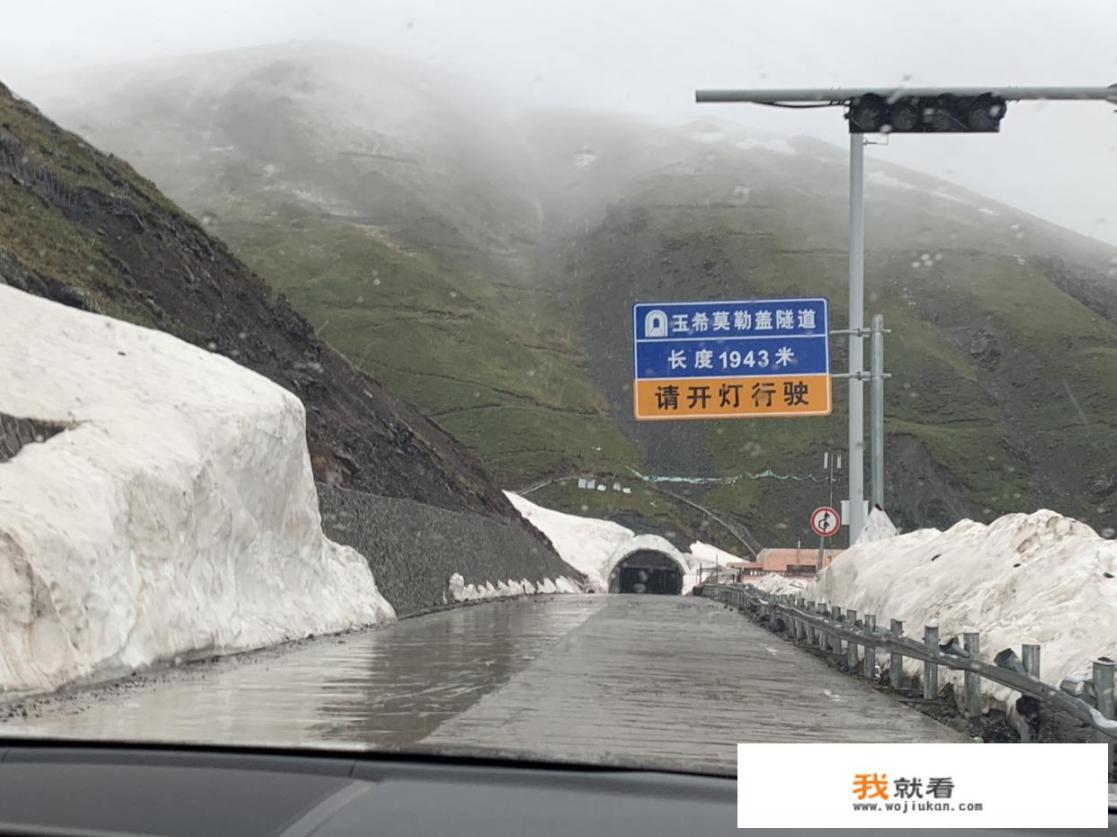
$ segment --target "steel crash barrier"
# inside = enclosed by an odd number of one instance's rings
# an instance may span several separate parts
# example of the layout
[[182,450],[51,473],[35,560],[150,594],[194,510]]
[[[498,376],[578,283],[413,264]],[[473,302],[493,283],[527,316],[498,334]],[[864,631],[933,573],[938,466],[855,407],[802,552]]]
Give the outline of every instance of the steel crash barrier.
[[1023,644],[1019,655],[1009,648],[999,652],[991,664],[978,658],[981,651],[980,632],[967,632],[941,645],[938,626],[925,625],[922,642],[905,635],[903,621],[892,619],[887,628],[877,624],[876,616],[805,598],[797,595],[767,593],[749,585],[702,585],[700,595],[750,613],[773,629],[786,630],[792,638],[844,660],[851,674],[860,669],[866,681],[876,681],[878,652],[888,653],[888,682],[897,688],[902,681],[904,657],[923,662],[921,682],[924,699],[937,698],[939,687],[939,667],[963,672],[964,699],[961,707],[968,718],[979,718],[982,713],[981,680],[985,679],[1004,686],[1064,712],[1092,728],[1098,741],[1109,744],[1111,766],[1117,742],[1114,689],[1116,663],[1105,657],[1094,660],[1090,679],[1067,677],[1057,688],[1040,680],[1040,644]]

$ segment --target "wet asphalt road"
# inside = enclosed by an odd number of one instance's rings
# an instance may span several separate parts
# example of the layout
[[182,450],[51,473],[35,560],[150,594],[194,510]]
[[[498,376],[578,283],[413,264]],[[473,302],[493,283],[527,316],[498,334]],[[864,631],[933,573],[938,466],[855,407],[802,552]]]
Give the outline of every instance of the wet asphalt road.
[[466,607],[407,620],[392,626],[150,675],[31,707],[30,715],[0,724],[0,734],[112,739],[450,750],[495,749],[552,758],[685,767],[735,773],[737,741],[958,741],[955,732],[828,666],[716,603],[696,597],[602,596],[538,597]]

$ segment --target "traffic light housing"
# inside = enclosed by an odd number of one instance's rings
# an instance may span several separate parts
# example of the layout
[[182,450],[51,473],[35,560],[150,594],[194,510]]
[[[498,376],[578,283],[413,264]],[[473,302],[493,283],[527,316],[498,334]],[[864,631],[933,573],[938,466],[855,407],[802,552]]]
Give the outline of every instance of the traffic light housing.
[[991,93],[974,96],[958,96],[947,94],[935,96],[905,96],[887,97],[874,93],[867,93],[850,101],[846,115],[851,133],[997,133],[1006,111],[1005,99]]

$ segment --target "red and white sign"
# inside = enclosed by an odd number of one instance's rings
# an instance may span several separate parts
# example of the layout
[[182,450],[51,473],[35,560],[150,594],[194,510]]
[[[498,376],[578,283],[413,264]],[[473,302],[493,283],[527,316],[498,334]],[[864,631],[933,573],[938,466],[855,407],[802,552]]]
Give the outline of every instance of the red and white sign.
[[828,506],[822,506],[813,511],[810,518],[810,525],[815,534],[824,537],[831,537],[838,533],[841,526],[841,518],[836,510]]

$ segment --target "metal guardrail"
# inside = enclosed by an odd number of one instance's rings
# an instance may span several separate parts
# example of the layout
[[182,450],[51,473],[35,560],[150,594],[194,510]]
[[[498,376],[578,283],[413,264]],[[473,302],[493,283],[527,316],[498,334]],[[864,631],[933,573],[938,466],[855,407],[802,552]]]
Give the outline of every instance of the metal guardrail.
[[796,639],[845,659],[851,672],[856,672],[859,662],[865,680],[876,680],[876,653],[881,650],[889,655],[889,683],[899,687],[905,656],[923,662],[922,686],[924,699],[937,697],[939,666],[964,673],[965,716],[975,718],[982,714],[981,683],[982,678],[1004,686],[1064,712],[1094,729],[1098,741],[1110,744],[1111,764],[1117,741],[1117,726],[1114,692],[1115,662],[1104,657],[1094,660],[1091,679],[1066,678],[1058,688],[1040,680],[1040,645],[1023,645],[1021,657],[1009,650],[998,653],[993,664],[979,659],[980,635],[976,632],[964,634],[961,645],[956,638],[941,646],[937,626],[925,626],[923,642],[905,636],[902,621],[892,619],[887,629],[877,625],[875,615],[868,614],[859,618],[857,612],[793,595],[767,593],[749,585],[702,585],[701,595],[758,615],[775,628],[780,623]]

